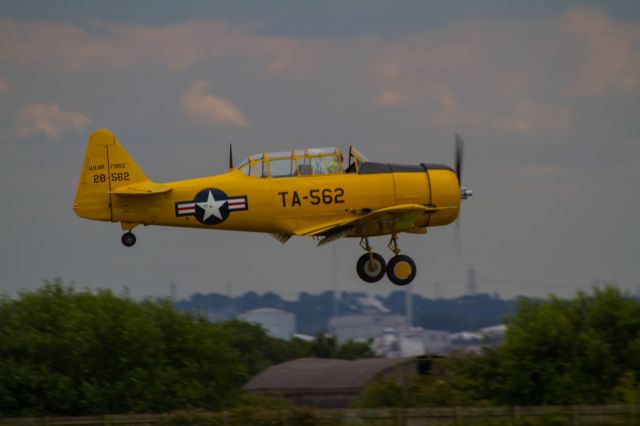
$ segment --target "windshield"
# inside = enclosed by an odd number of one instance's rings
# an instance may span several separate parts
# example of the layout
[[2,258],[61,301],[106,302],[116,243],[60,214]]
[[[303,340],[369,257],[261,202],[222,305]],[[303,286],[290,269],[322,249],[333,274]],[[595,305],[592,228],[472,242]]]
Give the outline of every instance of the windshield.
[[350,146],[349,153],[349,163],[345,173],[358,173],[363,164],[367,161],[367,158],[357,150],[354,146]]

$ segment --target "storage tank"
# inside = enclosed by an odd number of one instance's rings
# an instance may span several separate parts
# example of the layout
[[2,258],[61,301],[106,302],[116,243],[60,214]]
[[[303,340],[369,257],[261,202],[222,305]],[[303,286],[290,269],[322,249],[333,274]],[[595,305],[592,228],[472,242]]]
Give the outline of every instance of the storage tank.
[[274,308],[258,308],[239,314],[238,318],[248,322],[260,324],[271,336],[278,338],[288,340],[292,338],[295,332],[296,324],[295,314],[282,310]]

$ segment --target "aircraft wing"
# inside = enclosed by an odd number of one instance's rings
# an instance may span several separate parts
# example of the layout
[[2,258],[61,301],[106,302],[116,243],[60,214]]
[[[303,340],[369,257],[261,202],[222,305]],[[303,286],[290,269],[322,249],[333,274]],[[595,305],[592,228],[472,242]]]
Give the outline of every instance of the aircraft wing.
[[110,192],[115,195],[134,196],[139,196],[159,194],[169,192],[171,188],[149,181],[119,187]]
[[434,207],[426,207],[422,205],[414,204],[404,204],[373,211],[365,215],[324,224],[318,227],[301,231],[297,235],[314,236],[325,236],[317,245],[323,245],[340,238],[348,236],[349,234],[366,235],[378,235],[401,231],[408,228],[412,227],[417,219],[424,214],[433,212],[443,209]]

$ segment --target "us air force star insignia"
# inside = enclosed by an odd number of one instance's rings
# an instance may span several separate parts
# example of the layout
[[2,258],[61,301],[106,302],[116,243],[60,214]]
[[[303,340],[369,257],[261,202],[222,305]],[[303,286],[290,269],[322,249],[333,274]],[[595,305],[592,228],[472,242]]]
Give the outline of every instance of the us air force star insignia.
[[211,216],[215,216],[219,221],[223,220],[222,214],[219,209],[227,203],[227,200],[216,200],[213,194],[209,189],[208,193],[208,197],[206,202],[195,203],[196,205],[204,210],[203,216],[201,220],[202,222],[206,222]]
[[231,211],[244,210],[248,210],[247,196],[228,197],[226,193],[216,188],[206,188],[197,193],[192,201],[177,202],[175,206],[176,212],[176,216],[195,216],[199,222],[209,225],[216,225],[221,223],[226,220]]

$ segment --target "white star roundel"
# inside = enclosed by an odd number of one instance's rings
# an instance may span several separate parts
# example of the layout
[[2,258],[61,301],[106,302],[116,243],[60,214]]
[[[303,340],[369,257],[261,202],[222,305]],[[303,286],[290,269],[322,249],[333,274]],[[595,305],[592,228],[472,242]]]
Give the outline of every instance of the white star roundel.
[[213,216],[220,221],[224,220],[221,210],[225,207],[227,207],[227,216],[228,214],[227,199],[219,196],[219,198],[217,201],[211,190],[208,190],[207,200],[202,202],[195,202],[195,206],[203,210],[201,219],[197,213],[198,209],[196,208],[196,216],[201,222],[206,223]]
[[197,220],[204,224],[211,225],[216,225],[225,221],[228,217],[231,211],[244,210],[248,209],[247,196],[228,197],[226,193],[219,189],[215,188],[207,188],[198,192],[192,201],[176,202],[176,216],[195,216]]

